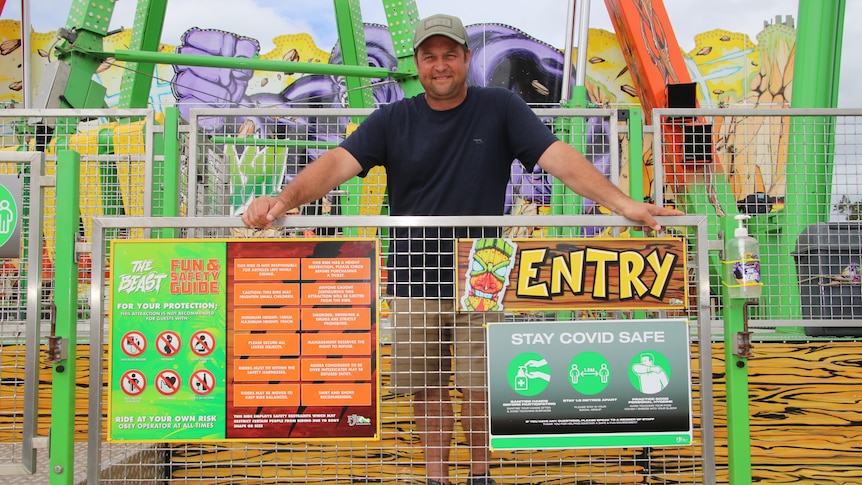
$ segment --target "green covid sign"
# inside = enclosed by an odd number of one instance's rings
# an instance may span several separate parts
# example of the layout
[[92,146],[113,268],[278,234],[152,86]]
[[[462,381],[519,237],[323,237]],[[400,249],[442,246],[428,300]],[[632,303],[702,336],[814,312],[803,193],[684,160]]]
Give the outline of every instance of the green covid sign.
[[493,449],[558,449],[573,448],[690,445],[693,437],[688,322],[682,319],[636,321],[495,323],[488,326],[489,365],[490,443]]

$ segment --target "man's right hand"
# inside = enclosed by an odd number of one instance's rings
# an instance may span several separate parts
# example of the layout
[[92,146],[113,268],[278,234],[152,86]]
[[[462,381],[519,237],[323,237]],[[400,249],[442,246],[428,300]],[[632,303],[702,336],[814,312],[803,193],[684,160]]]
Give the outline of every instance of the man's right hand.
[[255,229],[271,229],[274,221],[292,209],[296,209],[309,202],[321,199],[334,187],[359,174],[362,168],[358,161],[344,148],[337,147],[326,152],[300,172],[276,197],[262,196],[253,200],[242,215],[242,221],[247,227]]
[[243,214],[241,218],[243,222],[248,228],[257,229],[271,229],[274,221],[286,213],[287,209],[284,203],[276,197],[262,196],[253,200]]

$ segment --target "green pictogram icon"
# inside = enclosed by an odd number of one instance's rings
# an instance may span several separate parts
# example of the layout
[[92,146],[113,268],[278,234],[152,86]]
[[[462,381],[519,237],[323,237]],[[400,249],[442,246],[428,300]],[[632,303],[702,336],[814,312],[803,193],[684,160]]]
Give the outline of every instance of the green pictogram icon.
[[547,388],[551,378],[549,365],[545,358],[540,355],[533,353],[524,353],[515,357],[510,363],[508,369],[508,378],[511,388],[521,395],[526,396],[534,396],[539,394]]
[[611,369],[609,364],[603,355],[595,352],[584,352],[575,356],[570,363],[568,376],[570,384],[578,392],[585,395],[594,395],[599,393],[605,389],[610,381],[611,377]]
[[645,394],[655,394],[666,388],[669,383],[671,372],[671,367],[669,362],[665,356],[660,353],[653,351],[643,351],[635,355],[631,362],[629,373],[630,380],[635,389]]

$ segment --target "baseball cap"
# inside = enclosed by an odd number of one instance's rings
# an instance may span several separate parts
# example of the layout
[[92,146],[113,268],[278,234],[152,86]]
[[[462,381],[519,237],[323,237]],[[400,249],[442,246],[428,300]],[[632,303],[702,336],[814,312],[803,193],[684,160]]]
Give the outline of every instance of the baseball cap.
[[414,36],[414,50],[418,48],[424,41],[433,36],[438,35],[443,35],[457,42],[462,45],[468,45],[467,41],[468,37],[466,30],[458,17],[442,14],[437,14],[420,20],[417,25]]

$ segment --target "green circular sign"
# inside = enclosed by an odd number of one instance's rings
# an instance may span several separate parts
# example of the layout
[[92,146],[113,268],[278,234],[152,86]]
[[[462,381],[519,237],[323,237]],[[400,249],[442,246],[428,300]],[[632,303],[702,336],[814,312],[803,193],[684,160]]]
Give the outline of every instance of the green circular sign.
[[580,393],[586,395],[594,395],[603,391],[609,384],[611,377],[611,369],[607,360],[602,354],[594,352],[582,352],[574,357],[569,364],[568,377],[570,383],[575,390]]
[[538,354],[528,352],[516,356],[509,364],[507,374],[509,383],[512,389],[519,394],[525,396],[534,396],[539,394],[547,388],[551,377],[549,364],[544,357]]
[[18,222],[18,216],[19,210],[15,198],[4,185],[0,185],[0,247],[4,246],[11,238],[17,228]]
[[671,366],[667,358],[662,354],[658,352],[649,350],[645,350],[637,353],[630,362],[629,371],[629,379],[635,389],[645,394],[656,394],[668,386],[671,375]]

